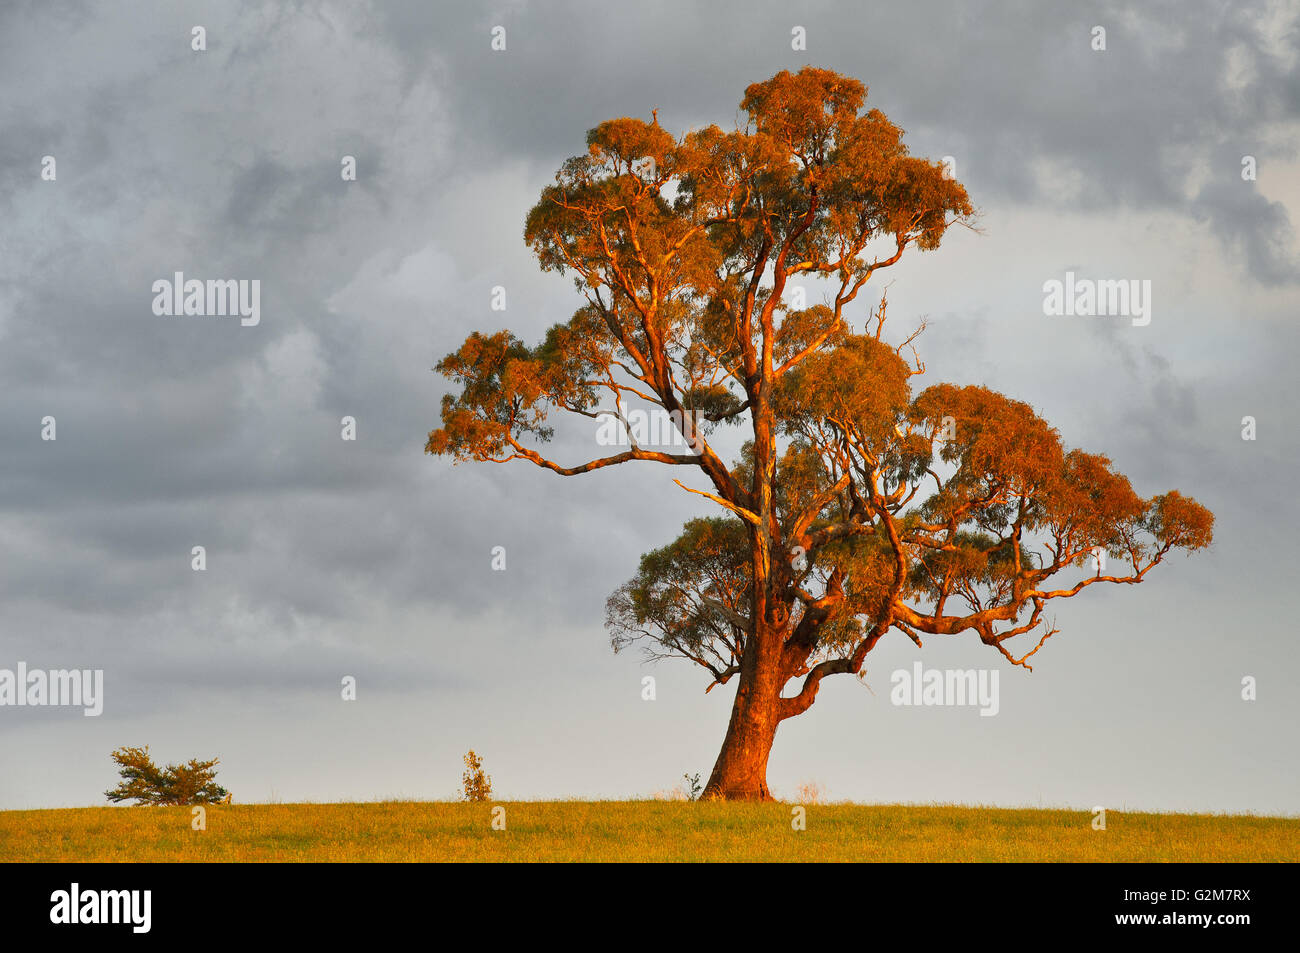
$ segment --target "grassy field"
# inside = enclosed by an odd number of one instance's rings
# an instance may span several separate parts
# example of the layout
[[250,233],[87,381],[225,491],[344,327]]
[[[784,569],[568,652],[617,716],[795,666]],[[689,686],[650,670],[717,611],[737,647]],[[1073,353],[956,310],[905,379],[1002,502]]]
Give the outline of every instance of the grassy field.
[[620,801],[616,802],[504,802],[506,830],[491,829],[491,805],[439,802],[399,802],[209,806],[206,831],[192,831],[190,808],[96,808],[0,812],[0,861],[746,861],[1300,861],[1300,818],[1108,812],[1105,832],[1092,829],[1092,814],[1077,811],[926,806],[831,804],[806,807],[806,830],[792,830],[793,805]]

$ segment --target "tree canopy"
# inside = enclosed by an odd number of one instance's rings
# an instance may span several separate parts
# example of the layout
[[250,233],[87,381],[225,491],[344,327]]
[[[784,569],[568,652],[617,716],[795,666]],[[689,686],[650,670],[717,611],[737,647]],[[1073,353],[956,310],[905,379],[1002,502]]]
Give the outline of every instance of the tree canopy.
[[[866,88],[854,78],[810,67],[749,86],[742,101],[747,123],[730,132],[713,125],[675,137],[653,120],[613,119],[589,131],[586,152],[565,162],[526,219],[524,237],[543,269],[571,275],[584,304],[531,348],[508,330],[473,334],[437,367],[460,387],[442,399],[442,426],[430,433],[426,450],[462,461],[528,461],[566,477],[639,460],[681,468],[677,484],[723,508],[721,515],[690,521],[675,541],[644,556],[637,574],[607,601],[607,619],[616,649],[639,642],[653,655],[687,658],[710,671],[710,688],[740,676],[727,738],[705,795],[766,798],[765,763],[778,723],[810,707],[826,674],[861,672],[866,655],[891,628],[913,638],[971,632],[1013,664],[1023,666],[1054,631],[1045,606],[1102,583],[1137,584],[1174,549],[1197,550],[1211,543],[1213,515],[1176,490],[1143,499],[1106,456],[1068,448],[1030,406],[984,387],[939,383],[914,393],[913,380],[926,370],[914,347],[920,330],[890,340],[883,293],[863,319],[852,306],[872,275],[897,263],[908,249],[934,251],[951,225],[972,226],[976,214],[964,188],[936,162],[910,156],[899,128],[865,102]],[[641,445],[565,463],[545,455],[557,415],[624,422],[633,406],[650,406],[680,424],[686,450]],[[713,443],[724,424],[745,428],[743,450],[729,465]],[[827,290],[823,300],[808,306],[791,282]],[[1097,571],[1055,578],[1092,560]],[[1020,635],[1033,643],[1015,653],[1008,643]]]

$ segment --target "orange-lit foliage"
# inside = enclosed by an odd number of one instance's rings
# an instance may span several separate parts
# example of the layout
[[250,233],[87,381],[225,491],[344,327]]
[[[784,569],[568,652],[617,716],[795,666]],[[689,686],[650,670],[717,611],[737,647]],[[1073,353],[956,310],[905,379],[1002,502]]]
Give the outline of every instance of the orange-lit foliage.
[[462,775],[462,796],[464,800],[472,802],[482,802],[490,799],[492,792],[491,780],[484,770],[482,758],[471,749],[464,757],[465,769]]

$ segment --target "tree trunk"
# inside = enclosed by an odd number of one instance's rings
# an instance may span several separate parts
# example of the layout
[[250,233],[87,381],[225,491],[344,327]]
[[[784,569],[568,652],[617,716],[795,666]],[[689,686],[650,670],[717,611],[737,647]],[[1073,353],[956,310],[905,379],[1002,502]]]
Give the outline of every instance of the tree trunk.
[[766,782],[767,764],[779,721],[778,712],[780,690],[773,665],[763,665],[762,653],[758,651],[750,665],[743,663],[731,716],[724,742],[702,797],[731,800],[774,801]]

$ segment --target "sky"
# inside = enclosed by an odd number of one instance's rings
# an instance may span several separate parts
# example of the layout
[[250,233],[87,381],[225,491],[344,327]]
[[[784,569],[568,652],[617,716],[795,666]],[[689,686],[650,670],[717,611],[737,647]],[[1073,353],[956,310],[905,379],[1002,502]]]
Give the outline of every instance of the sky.
[[[145,744],[161,762],[219,756],[219,779],[240,802],[456,798],[465,751],[479,751],[502,799],[651,797],[712,769],[732,700],[692,666],[610,651],[604,599],[691,517],[715,512],[655,466],[619,467],[566,479],[526,464],[453,464],[422,452],[448,383],[431,369],[472,331],[509,328],[531,343],[581,303],[568,277],[542,272],[522,239],[524,216],[591,127],[611,117],[652,115],[676,135],[712,123],[733,128],[746,85],[810,64],[858,77],[917,156],[948,157],[979,211],[979,231],[953,229],[937,251],[908,255],[860,300],[859,323],[887,285],[891,328],[925,322],[923,383],[981,384],[1033,405],[1072,446],[1109,455],[1144,497],[1176,487],[1216,513],[1214,547],[1158,567],[1145,582],[1057,603],[1055,635],[1024,672],[971,636],[914,643],[894,632],[869,655],[864,678],[828,678],[814,708],[780,727],[768,775],[778,797],[815,782],[830,800],[1297,814],[1300,809],[1295,611],[1297,285],[1300,280],[1300,10],[1288,3],[738,3],[78,3],[53,0],[0,6],[0,669],[103,669],[103,714],[67,707],[0,707],[0,809],[94,805],[116,781],[112,749]],[[1000,712],[890,704],[891,672],[924,666],[1000,672]],[[154,314],[153,282],[175,274],[260,281],[260,321]],[[1151,281],[1151,321],[1043,314],[1043,286],[1066,275]],[[593,456],[590,426],[560,429],[551,453],[573,464]],[[356,440],[341,440],[342,417],[356,419]]]

